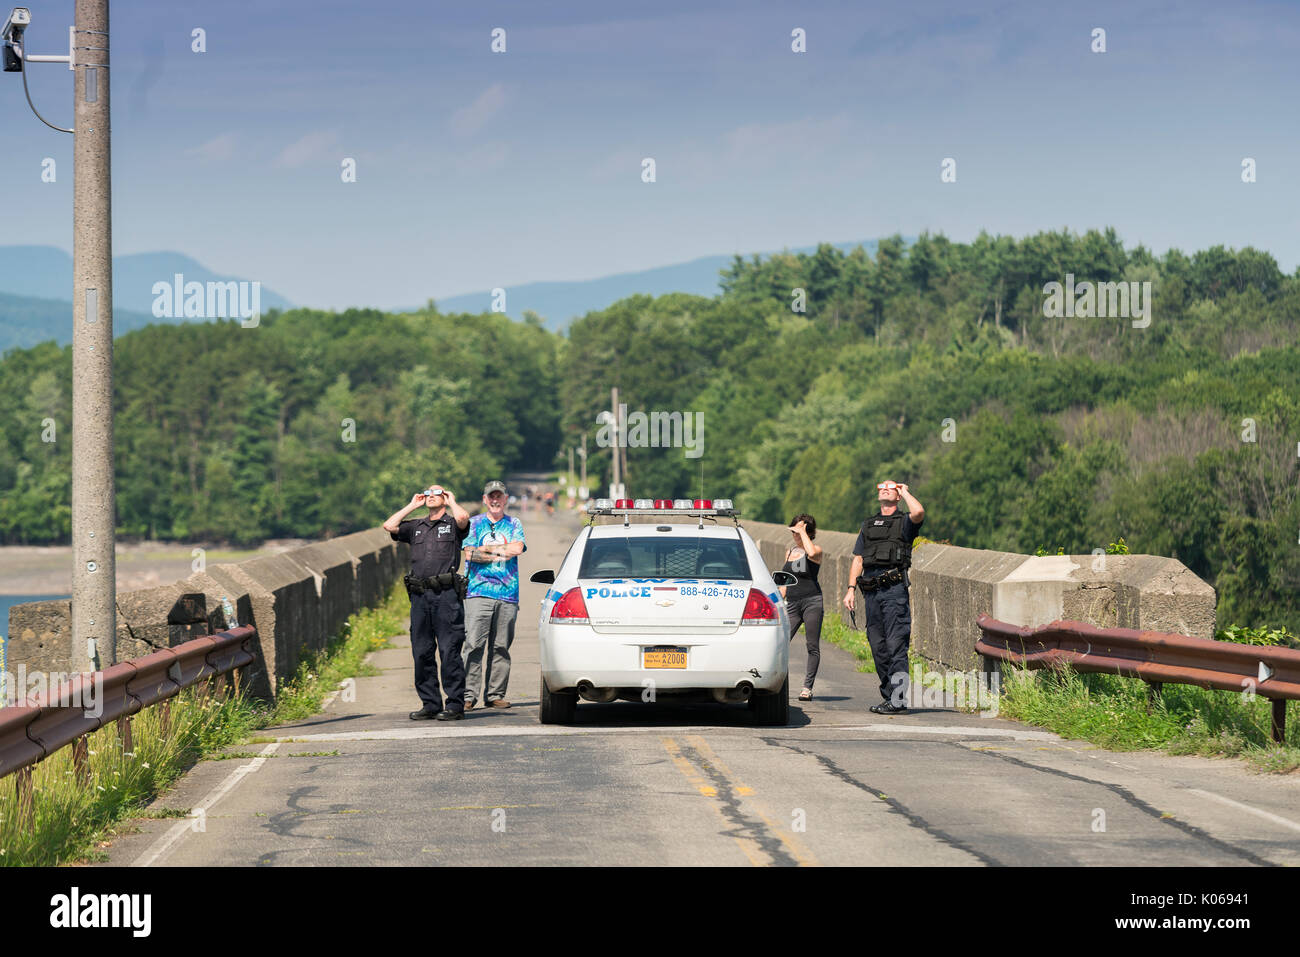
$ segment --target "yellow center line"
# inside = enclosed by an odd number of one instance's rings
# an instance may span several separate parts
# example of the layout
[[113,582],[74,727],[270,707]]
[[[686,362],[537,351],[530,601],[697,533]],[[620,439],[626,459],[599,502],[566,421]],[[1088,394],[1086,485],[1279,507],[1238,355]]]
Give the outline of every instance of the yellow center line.
[[[680,749],[673,738],[662,738],[661,741],[670,758],[684,777],[706,797],[716,797],[716,788],[709,785],[690,762],[680,753]],[[733,839],[753,866],[765,866],[767,862],[748,839],[733,835]],[[710,802],[724,823],[729,824],[719,805],[715,802]]]
[[694,747],[731,783],[736,794],[750,798],[747,803],[755,813],[785,845],[800,866],[820,866],[816,856],[802,842],[771,819],[765,808],[757,799],[753,789],[742,784],[731,770],[716,754],[704,738],[698,735],[689,735],[686,740]]

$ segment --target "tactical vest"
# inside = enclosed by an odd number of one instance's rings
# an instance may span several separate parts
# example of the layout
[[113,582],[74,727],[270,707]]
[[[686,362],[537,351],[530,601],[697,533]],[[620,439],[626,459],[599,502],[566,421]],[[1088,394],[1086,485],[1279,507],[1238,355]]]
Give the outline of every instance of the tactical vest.
[[863,562],[865,567],[878,566],[910,568],[911,544],[904,536],[904,519],[907,514],[900,509],[888,516],[879,513],[864,521],[860,531],[864,544]]

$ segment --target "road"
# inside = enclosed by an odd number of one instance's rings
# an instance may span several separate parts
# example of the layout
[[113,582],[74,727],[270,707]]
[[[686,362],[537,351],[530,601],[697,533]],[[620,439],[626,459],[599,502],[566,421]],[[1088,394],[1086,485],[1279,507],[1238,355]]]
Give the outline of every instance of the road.
[[[1108,751],[1002,719],[936,708],[885,719],[866,710],[879,700],[874,676],[857,673],[852,656],[824,642],[816,699],[793,703],[788,728],[753,728],[746,708],[717,705],[580,705],[575,727],[544,727],[537,724],[538,652],[536,609],[544,587],[524,582],[511,681],[512,709],[473,712],[457,723],[410,722],[406,713],[416,707],[408,637],[372,658],[383,673],[357,680],[355,700],[335,699],[318,717],[265,732],[277,742],[243,746],[258,757],[201,762],[156,806],[203,811],[201,819],[142,819],[107,850],[108,865],[764,865],[1300,865],[1300,776],[1261,776],[1236,761]],[[575,518],[528,513],[525,572],[558,565],[577,528]],[[803,675],[803,636],[792,643],[791,674]]]

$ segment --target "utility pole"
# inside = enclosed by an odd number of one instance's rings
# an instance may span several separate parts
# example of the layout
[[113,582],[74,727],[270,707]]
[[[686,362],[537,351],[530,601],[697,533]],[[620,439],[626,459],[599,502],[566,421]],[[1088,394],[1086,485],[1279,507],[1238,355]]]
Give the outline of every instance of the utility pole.
[[580,487],[584,489],[588,489],[587,482],[587,434],[583,432],[582,439],[582,445],[579,453],[581,460],[581,478]]
[[621,497],[620,467],[620,441],[618,417],[618,387],[612,387],[611,394],[612,432],[614,440],[611,497]]
[[73,41],[74,91],[74,169],[72,439],[71,529],[73,550],[72,607],[73,657],[85,671],[116,663],[115,582],[115,501],[113,395],[113,350],[111,214],[109,20],[108,0],[76,0]]

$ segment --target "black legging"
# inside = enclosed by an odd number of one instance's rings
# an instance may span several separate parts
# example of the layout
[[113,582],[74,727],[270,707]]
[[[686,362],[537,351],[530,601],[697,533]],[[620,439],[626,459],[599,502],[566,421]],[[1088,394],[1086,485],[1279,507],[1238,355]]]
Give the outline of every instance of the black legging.
[[802,623],[805,627],[807,657],[806,672],[803,687],[812,690],[820,663],[820,635],[823,618],[823,596],[819,593],[787,602],[787,609],[790,619],[790,633],[787,640],[792,640]]

